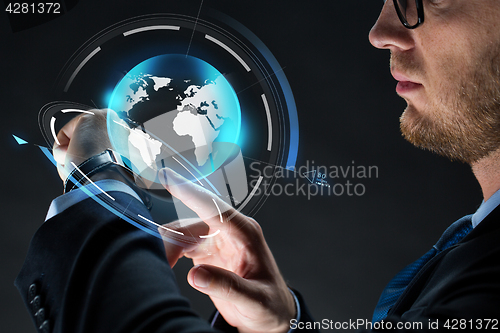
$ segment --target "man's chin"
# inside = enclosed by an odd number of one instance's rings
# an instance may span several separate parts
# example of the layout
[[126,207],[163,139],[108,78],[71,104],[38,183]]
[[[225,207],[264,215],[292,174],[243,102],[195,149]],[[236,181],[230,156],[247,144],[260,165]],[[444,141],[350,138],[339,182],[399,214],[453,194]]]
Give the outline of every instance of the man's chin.
[[406,140],[417,148],[424,149],[445,157],[453,161],[459,161],[469,163],[468,158],[464,156],[462,148],[460,144],[460,140],[452,135],[453,131],[448,131],[438,124],[436,120],[432,120],[418,112],[413,106],[409,105],[400,117],[400,128],[402,135]]
[[407,107],[404,111],[400,117],[400,129],[403,136],[406,140],[415,145],[418,146],[420,141],[418,138],[421,134],[424,126],[423,122],[427,124],[428,120],[424,119],[422,115],[409,103]]
[[485,156],[478,154],[478,151],[472,148],[473,145],[466,139],[460,137],[456,134],[457,132],[450,129],[446,129],[427,118],[421,117],[415,117],[415,113],[405,111],[400,119],[400,129],[403,137],[411,144],[418,148],[430,151],[439,155],[447,158],[452,161],[457,161],[469,164],[473,163]]

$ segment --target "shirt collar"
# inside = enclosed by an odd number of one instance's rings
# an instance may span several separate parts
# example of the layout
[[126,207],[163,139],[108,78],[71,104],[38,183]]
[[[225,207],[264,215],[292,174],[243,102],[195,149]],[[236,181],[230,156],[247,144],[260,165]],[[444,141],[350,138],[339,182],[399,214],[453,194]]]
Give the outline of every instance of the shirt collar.
[[500,205],[500,190],[499,190],[493,194],[487,201],[483,201],[479,208],[477,210],[473,215],[472,218],[472,224],[474,228],[490,213],[498,206]]

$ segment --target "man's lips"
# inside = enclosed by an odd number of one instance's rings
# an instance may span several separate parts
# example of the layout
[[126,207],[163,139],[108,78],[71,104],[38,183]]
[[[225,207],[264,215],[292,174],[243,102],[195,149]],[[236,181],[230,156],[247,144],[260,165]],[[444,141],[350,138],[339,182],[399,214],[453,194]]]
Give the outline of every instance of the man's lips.
[[399,81],[396,87],[396,92],[401,95],[404,94],[414,91],[422,87],[424,87],[420,83],[413,81],[404,75],[400,73],[395,70],[392,70],[391,73],[396,80]]
[[396,87],[396,92],[400,95],[408,93],[416,90],[422,87],[422,85],[418,83],[407,81],[399,81]]

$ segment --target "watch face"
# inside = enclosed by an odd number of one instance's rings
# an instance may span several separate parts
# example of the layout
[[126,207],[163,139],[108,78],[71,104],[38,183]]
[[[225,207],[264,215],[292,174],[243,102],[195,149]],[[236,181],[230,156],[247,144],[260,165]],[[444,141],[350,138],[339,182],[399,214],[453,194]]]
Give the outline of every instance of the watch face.
[[[210,19],[197,19],[193,17],[170,14],[143,16],[125,21],[105,29],[82,46],[67,63],[56,85],[60,100],[82,103],[73,109],[89,110],[88,104],[98,108],[108,108],[108,134],[114,150],[122,156],[124,163],[144,180],[145,186],[153,198],[153,217],[160,222],[191,216],[165,191],[158,177],[158,172],[165,167],[172,169],[191,182],[197,183],[218,196],[231,206],[247,215],[255,214],[268,196],[266,192],[276,180],[275,174],[295,167],[298,145],[298,124],[294,98],[282,69],[272,54],[260,40],[241,24],[222,14],[213,12]],[[54,103],[45,107],[41,113],[41,125],[50,143],[56,129],[64,124],[63,103]]]

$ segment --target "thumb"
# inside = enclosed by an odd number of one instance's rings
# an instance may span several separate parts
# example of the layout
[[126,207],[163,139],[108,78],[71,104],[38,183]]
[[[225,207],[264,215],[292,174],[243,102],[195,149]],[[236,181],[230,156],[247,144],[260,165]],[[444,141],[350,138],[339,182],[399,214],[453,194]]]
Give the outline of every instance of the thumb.
[[252,281],[247,280],[232,272],[215,266],[207,265],[196,265],[188,272],[188,281],[191,286],[197,290],[212,297],[226,301],[228,301],[237,306],[246,307],[251,306],[253,302],[252,301],[256,296],[256,289],[253,285]]

